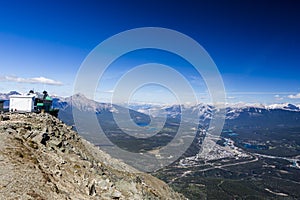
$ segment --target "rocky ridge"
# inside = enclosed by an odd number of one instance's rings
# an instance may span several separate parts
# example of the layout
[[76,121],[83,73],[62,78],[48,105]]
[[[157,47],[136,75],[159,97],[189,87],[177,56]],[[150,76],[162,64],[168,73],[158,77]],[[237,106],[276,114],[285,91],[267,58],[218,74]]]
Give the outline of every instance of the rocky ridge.
[[111,157],[82,138],[68,126],[64,124],[58,119],[47,114],[42,114],[28,113],[26,114],[6,114],[0,116],[0,199],[185,199],[183,196],[173,191],[168,185],[156,178],[144,173],[139,172],[127,165]]

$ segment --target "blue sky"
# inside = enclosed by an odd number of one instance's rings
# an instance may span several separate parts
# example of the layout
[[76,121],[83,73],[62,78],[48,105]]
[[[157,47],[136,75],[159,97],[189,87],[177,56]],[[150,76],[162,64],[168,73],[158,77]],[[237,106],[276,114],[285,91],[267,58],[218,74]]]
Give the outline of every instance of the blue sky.
[[[204,47],[216,64],[223,78],[229,102],[246,102],[275,103],[288,102],[300,104],[300,36],[300,3],[296,1],[261,0],[243,1],[236,0],[200,1],[175,1],[167,0],[163,1],[153,0],[137,1],[133,0],[123,1],[56,1],[13,1],[0,0],[0,92],[7,92],[14,89],[24,93],[33,88],[37,90],[48,90],[50,94],[65,96],[71,95],[76,74],[81,64],[90,51],[101,42],[111,36],[123,31],[140,27],[162,27],[176,30],[191,37]],[[117,60],[106,73],[98,89],[97,97],[101,100],[109,99],[117,80],[133,66],[149,62],[156,62],[166,64],[173,67],[189,79],[200,99],[207,100],[207,90],[203,81],[187,62],[166,52],[150,50],[131,53]],[[163,88],[150,86],[141,90],[132,97],[139,101],[149,100],[171,101],[175,98]]]

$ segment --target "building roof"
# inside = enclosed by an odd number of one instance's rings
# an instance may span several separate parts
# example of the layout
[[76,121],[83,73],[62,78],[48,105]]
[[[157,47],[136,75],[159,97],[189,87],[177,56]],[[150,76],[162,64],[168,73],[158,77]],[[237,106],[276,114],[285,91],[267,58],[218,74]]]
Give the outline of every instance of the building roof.
[[10,98],[31,98],[36,97],[36,94],[27,94],[23,95],[10,95]]

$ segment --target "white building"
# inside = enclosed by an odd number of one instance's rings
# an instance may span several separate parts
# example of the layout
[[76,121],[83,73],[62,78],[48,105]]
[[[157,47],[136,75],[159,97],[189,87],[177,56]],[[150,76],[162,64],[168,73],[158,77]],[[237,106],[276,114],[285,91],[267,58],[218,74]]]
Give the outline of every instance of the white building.
[[34,103],[36,96],[36,94],[28,94],[24,95],[11,95],[10,97],[9,110],[15,112],[30,112],[34,111]]

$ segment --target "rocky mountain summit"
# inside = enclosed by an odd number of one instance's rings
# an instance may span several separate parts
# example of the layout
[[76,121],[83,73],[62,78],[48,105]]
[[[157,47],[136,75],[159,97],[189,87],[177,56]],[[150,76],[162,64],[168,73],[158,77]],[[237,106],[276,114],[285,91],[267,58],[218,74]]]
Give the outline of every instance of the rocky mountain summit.
[[47,114],[42,114],[29,113],[25,114],[4,114],[0,116],[0,199],[185,199],[183,196],[175,192],[166,184],[158,179],[134,169],[118,160],[114,159],[82,138],[68,126],[64,124],[58,119]]

